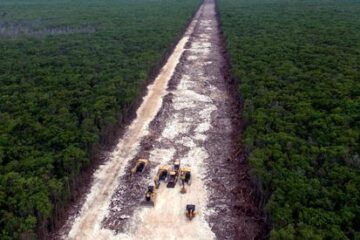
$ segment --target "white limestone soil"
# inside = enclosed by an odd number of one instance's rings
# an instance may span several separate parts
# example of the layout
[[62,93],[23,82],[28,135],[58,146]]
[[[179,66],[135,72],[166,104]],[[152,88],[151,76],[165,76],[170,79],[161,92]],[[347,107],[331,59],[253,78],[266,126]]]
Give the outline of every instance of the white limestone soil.
[[[175,240],[250,239],[261,239],[264,227],[264,216],[252,192],[250,181],[247,176],[248,168],[234,153],[235,139],[238,139],[237,113],[237,100],[230,95],[227,67],[215,7],[215,0],[205,0],[202,4],[188,28],[154,82],[148,88],[148,92],[137,112],[137,116],[126,130],[108,159],[94,174],[91,188],[79,213],[75,216],[71,216],[58,235],[63,239],[78,240]],[[192,186],[186,186],[187,192],[181,195],[180,183],[173,188],[167,188],[163,182],[158,190],[154,207],[145,207],[141,204],[148,185],[153,185],[153,179],[160,165],[172,165],[176,159],[180,159],[181,165],[188,165],[192,171]],[[129,171],[138,158],[147,158],[150,162],[149,168],[142,173],[130,178]],[[196,217],[190,221],[185,217],[185,208],[187,204],[196,204]]]
[[[210,240],[216,238],[207,220],[207,216],[212,212],[207,208],[209,194],[205,182],[206,170],[205,161],[209,156],[204,144],[207,138],[207,132],[212,128],[211,121],[212,112],[218,110],[212,98],[222,94],[216,87],[211,84],[211,77],[206,74],[204,66],[212,63],[207,61],[211,52],[211,35],[210,21],[202,18],[208,12],[215,12],[214,4],[204,4],[196,28],[204,29],[202,36],[193,36],[190,40],[190,44],[186,52],[186,60],[178,67],[180,78],[175,89],[171,91],[171,103],[164,109],[166,117],[165,127],[157,138],[150,153],[150,162],[156,166],[174,163],[176,153],[182,165],[187,165],[191,167],[193,180],[191,186],[187,186],[187,194],[181,194],[179,184],[174,188],[167,188],[163,183],[157,193],[155,207],[151,208],[141,207],[137,208],[127,224],[125,232],[118,235],[126,239],[157,239],[161,240],[178,239]],[[185,206],[190,203],[196,205],[197,216],[190,222],[185,216]],[[152,179],[157,169],[153,168],[147,183],[152,185]],[[177,154],[177,149],[185,149],[189,150]],[[171,153],[165,159],[164,152]]]
[[[187,30],[152,85],[148,86],[148,94],[144,97],[143,102],[137,111],[137,116],[128,128],[109,158],[95,173],[91,189],[79,214],[73,221],[70,231],[62,237],[66,239],[82,239],[86,240],[97,239],[198,239],[212,239],[214,236],[204,218],[207,196],[206,189],[201,178],[201,161],[208,156],[201,144],[195,144],[192,139],[184,139],[184,143],[192,148],[188,155],[183,160],[184,164],[189,159],[197,159],[197,162],[189,162],[193,168],[194,182],[186,195],[180,195],[179,189],[167,189],[161,188],[158,193],[158,200],[155,208],[139,208],[129,223],[128,232],[118,234],[102,226],[102,221],[108,213],[108,209],[111,198],[117,186],[121,184],[120,177],[126,174],[125,169],[130,160],[136,155],[142,138],[148,134],[148,125],[155,117],[162,105],[164,96],[168,93],[167,86],[184,51],[187,42],[201,16],[204,7],[202,6]],[[199,127],[197,137],[203,138],[202,134],[204,129],[208,129],[210,122],[210,113],[214,107],[208,97],[197,93],[191,89],[195,79],[184,79],[184,81],[175,92],[177,96],[174,107],[178,109],[185,109],[192,106],[196,107],[199,103],[203,104],[198,120],[203,124]],[[171,138],[188,130],[186,126],[194,120],[190,117],[188,121],[180,121],[175,117],[163,133],[164,137]],[[174,151],[170,149],[153,149],[150,161],[161,163],[168,162]],[[187,221],[184,215],[184,207],[189,201],[199,206],[199,214],[191,223]],[[201,48],[205,49],[205,54],[207,45],[196,47],[201,53]]]

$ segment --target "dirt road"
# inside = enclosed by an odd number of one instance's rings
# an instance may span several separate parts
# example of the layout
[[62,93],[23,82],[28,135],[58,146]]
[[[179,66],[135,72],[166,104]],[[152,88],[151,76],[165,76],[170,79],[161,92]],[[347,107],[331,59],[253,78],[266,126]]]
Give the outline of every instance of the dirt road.
[[[262,214],[256,206],[256,202],[252,194],[247,174],[248,168],[234,152],[234,135],[238,135],[237,124],[237,109],[226,81],[226,62],[223,55],[223,50],[215,8],[214,0],[205,0],[187,30],[153,84],[148,87],[148,92],[137,112],[137,116],[118,143],[108,160],[96,171],[91,189],[81,210],[75,218],[69,219],[70,231],[64,231],[63,239],[205,239],[254,239],[261,235],[263,225]],[[147,185],[151,183],[159,165],[172,163],[176,159],[192,168],[193,181],[186,194],[180,194],[180,185],[173,188],[166,188],[163,184],[158,191],[156,203],[154,208],[141,207]],[[150,159],[150,169],[141,174],[129,179],[128,172],[139,157]],[[184,214],[186,203],[195,203],[198,214],[191,222],[186,219]]]

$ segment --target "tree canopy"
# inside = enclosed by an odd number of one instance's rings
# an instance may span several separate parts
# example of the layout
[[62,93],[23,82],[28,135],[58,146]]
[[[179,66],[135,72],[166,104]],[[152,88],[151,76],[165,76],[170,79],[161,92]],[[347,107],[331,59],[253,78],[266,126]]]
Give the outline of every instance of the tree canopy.
[[249,162],[253,170],[252,175],[258,180],[266,204],[265,209],[270,217],[272,226],[271,239],[360,239],[360,233],[360,60],[360,2],[355,0],[336,1],[330,0],[301,1],[297,0],[219,0],[220,15],[231,63],[232,73],[238,84],[238,88],[243,100],[243,118],[246,125],[244,140]]
[[175,40],[198,5],[200,1],[186,0],[139,0],[135,1],[119,0],[34,0],[30,1],[14,0],[1,0],[0,5],[0,172],[0,239],[36,239],[36,228],[45,231],[51,229],[53,219],[71,197],[71,186],[81,170],[89,163],[89,154],[92,146],[99,142],[100,136],[111,126],[122,117],[121,113],[134,102],[151,71],[162,59],[166,51]]

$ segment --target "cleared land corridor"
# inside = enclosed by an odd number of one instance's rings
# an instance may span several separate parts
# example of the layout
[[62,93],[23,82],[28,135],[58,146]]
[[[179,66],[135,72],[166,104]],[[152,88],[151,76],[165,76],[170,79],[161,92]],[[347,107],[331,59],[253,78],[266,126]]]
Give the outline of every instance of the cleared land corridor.
[[[137,112],[137,117],[131,124],[105,163],[95,173],[92,186],[78,215],[69,219],[67,230],[63,231],[63,239],[197,239],[253,239],[260,235],[263,219],[249,188],[246,165],[235,159],[234,137],[237,133],[236,126],[238,112],[233,99],[229,93],[226,81],[226,68],[214,1],[206,0],[199,9],[189,27],[153,84],[148,87],[148,93]],[[157,192],[157,197],[154,208],[141,206],[147,186],[151,184],[159,166],[173,163],[175,159],[179,159],[182,165],[186,164],[192,168],[192,183],[185,194],[180,194],[180,183],[174,188],[166,188],[165,184],[161,185]],[[149,159],[150,165],[148,171],[129,179],[129,172],[139,157]],[[197,216],[190,222],[185,216],[185,206],[189,203],[196,204]]]

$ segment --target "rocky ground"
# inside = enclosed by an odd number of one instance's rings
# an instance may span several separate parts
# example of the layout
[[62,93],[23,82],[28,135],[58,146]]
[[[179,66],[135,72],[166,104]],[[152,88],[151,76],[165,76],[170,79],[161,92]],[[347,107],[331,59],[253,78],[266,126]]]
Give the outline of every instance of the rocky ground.
[[[154,115],[145,114],[146,120],[136,120],[145,124],[130,126],[130,132],[136,130],[137,138],[129,142],[126,138],[121,141],[111,161],[121,163],[109,163],[107,172],[112,172],[116,185],[111,181],[112,188],[102,183],[108,181],[99,177],[99,186],[94,189],[92,194],[107,194],[107,198],[90,197],[75,222],[67,238],[74,239],[213,239],[259,239],[263,237],[265,226],[263,214],[257,205],[248,175],[248,170],[239,144],[240,134],[239,103],[234,97],[234,89],[228,77],[227,64],[224,53],[224,44],[221,35],[214,0],[205,0],[188,29],[186,41],[173,71],[167,75],[170,79],[158,95],[161,101],[158,109],[152,109]],[[174,188],[166,188],[163,184],[158,191],[155,207],[149,208],[141,205],[148,185],[153,183],[153,178],[159,166],[173,163],[175,159],[179,159],[182,165],[188,165],[192,170],[193,181],[186,194],[181,194],[179,185]],[[150,165],[146,171],[133,177],[129,177],[130,170],[139,158],[149,159]],[[184,216],[185,207],[189,202],[196,205],[198,214],[194,220],[190,222]],[[96,201],[100,202],[100,211],[90,210],[97,207]],[[101,187],[110,189],[104,192],[98,191]],[[94,223],[97,230],[90,229]],[[118,166],[118,172],[114,171],[114,166]],[[152,97],[143,99],[149,102]],[[141,113],[137,118],[145,117]],[[87,230],[92,233],[84,234]]]

